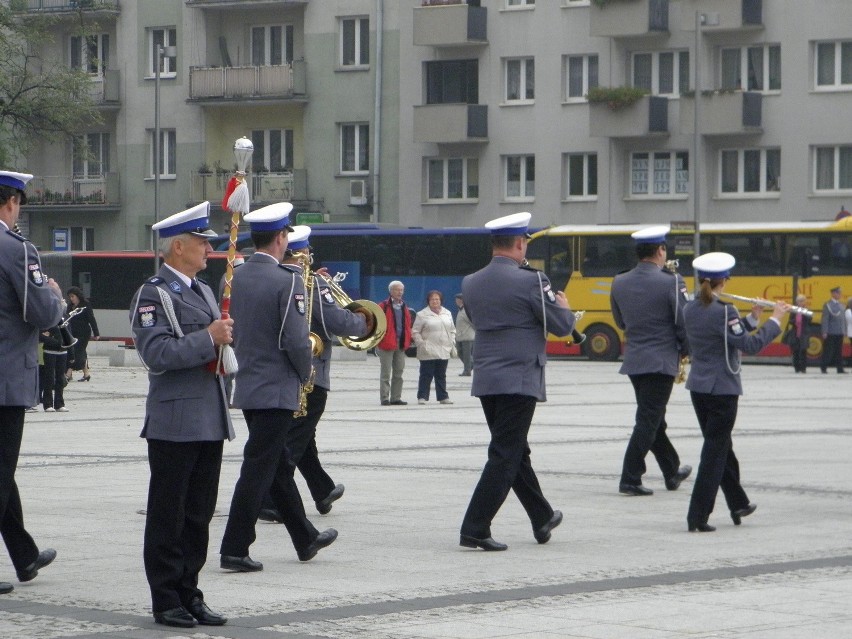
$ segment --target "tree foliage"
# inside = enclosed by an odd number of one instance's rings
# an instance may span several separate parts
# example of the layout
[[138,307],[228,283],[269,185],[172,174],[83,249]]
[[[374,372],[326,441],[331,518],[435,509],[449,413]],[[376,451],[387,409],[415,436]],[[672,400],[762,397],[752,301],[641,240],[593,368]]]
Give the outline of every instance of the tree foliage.
[[[55,142],[77,133],[83,128],[99,122],[100,117],[90,91],[91,80],[84,71],[70,68],[62,59],[51,59],[43,53],[54,40],[54,18],[17,13],[4,4],[0,6],[0,139],[0,166],[6,166],[11,161],[21,159],[37,141]],[[80,14],[78,34],[85,36],[85,25]]]

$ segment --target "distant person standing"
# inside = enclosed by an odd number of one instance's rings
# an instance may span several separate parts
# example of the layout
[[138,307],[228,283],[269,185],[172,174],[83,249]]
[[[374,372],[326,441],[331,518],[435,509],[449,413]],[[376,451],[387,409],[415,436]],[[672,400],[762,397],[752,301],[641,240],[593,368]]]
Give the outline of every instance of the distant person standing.
[[842,351],[843,339],[846,334],[845,308],[841,301],[842,293],[842,287],[838,286],[831,289],[831,298],[823,305],[821,325],[821,331],[823,342],[823,351],[820,364],[821,372],[825,375],[829,366],[835,366],[838,374],[846,373],[843,366]]
[[[38,372],[37,357],[39,332],[58,326],[62,317],[62,293],[58,283],[44,275],[36,248],[13,229],[19,217],[21,205],[27,202],[25,188],[33,175],[0,170],[0,363],[0,493],[0,532],[20,582],[35,579],[39,570],[52,562],[57,555],[54,549],[40,550],[24,526],[22,506],[15,476],[22,439],[26,410],[38,403]],[[0,594],[10,593],[14,587],[9,583],[0,581]]]
[[379,303],[380,308],[386,313],[387,330],[385,336],[376,347],[381,366],[380,373],[380,405],[407,405],[401,398],[406,355],[405,351],[412,343],[411,329],[413,321],[408,307],[403,300],[405,286],[401,281],[395,280],[388,285],[389,298]]
[[455,296],[455,301],[458,308],[458,312],[456,318],[456,344],[458,356],[463,365],[463,370],[460,376],[470,376],[473,366],[473,348],[475,336],[475,331],[466,311],[464,305],[464,295],[458,292]]
[[[796,313],[789,317],[787,330],[791,337],[788,345],[791,350],[792,360],[795,373],[806,373],[807,369],[807,352],[809,339],[808,335],[808,331],[811,321],[810,317],[800,313]],[[806,309],[808,301],[807,295],[800,294],[796,296],[795,305]]]
[[846,309],[844,313],[846,325],[846,334],[849,340],[850,344],[850,349],[852,349],[852,296],[847,301]]
[[71,317],[68,326],[70,333],[77,341],[73,347],[73,358],[69,360],[70,366],[66,374],[69,381],[71,380],[71,370],[82,371],[82,377],[76,381],[87,382],[91,379],[88,362],[87,347],[90,339],[99,340],[99,329],[90,303],[86,298],[80,287],[72,286],[67,290],[67,297],[69,301],[67,312],[80,311]]
[[559,510],[554,510],[544,496],[531,462],[528,435],[537,402],[546,401],[545,376],[547,333],[566,337],[574,327],[575,318],[562,291],[554,292],[545,274],[525,265],[530,213],[523,212],[498,218],[484,225],[491,231],[492,259],[486,267],[464,278],[462,288],[466,307],[475,329],[476,364],[471,393],[480,399],[491,436],[487,461],[471,498],[461,526],[460,546],[491,551],[507,550],[507,546],[491,537],[491,523],[511,490],[515,492],[531,521],[534,538],[542,545],[551,539],[551,531],[561,523],[563,516]]
[[412,338],[417,348],[417,355],[420,365],[417,395],[418,404],[425,404],[429,399],[431,385],[434,378],[437,401],[442,404],[451,404],[446,386],[446,370],[454,347],[456,331],[451,312],[442,306],[443,296],[437,289],[427,292],[427,307],[417,312],[412,328]]
[[661,468],[667,490],[676,490],[693,469],[687,465],[681,467],[678,454],[667,435],[666,410],[681,360],[688,352],[683,312],[688,296],[685,283],[679,275],[664,269],[667,254],[666,237],[669,227],[655,226],[632,233],[639,262],[633,269],[616,276],[612,283],[610,301],[615,323],[625,332],[626,344],[620,373],[628,376],[633,386],[637,405],[633,430],[625,452],[619,487],[619,493],[634,496],[652,495],[653,491],[642,484],[642,477],[646,471],[645,457],[650,450]]

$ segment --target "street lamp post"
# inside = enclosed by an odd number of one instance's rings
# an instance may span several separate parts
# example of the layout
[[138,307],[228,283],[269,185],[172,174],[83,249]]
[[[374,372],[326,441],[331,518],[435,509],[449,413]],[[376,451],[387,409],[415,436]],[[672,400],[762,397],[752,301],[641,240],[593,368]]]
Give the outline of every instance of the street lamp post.
[[[154,224],[158,223],[160,216],[160,189],[161,155],[160,104],[160,87],[161,69],[164,57],[174,57],[176,53],[176,47],[158,44],[156,50],[155,83],[154,141]],[[159,271],[159,255],[156,240],[156,233],[152,231],[152,245],[154,257],[154,274]]]

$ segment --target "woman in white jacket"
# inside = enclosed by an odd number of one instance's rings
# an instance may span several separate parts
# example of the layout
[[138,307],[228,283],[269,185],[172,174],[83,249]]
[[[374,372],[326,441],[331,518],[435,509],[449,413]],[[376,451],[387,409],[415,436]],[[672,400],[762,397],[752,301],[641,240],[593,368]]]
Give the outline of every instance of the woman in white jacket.
[[443,296],[440,291],[432,290],[427,295],[428,306],[417,313],[411,332],[413,341],[417,348],[417,357],[420,362],[420,368],[417,397],[419,404],[425,404],[429,399],[431,383],[434,377],[437,400],[442,404],[451,404],[446,388],[446,372],[449,360],[454,349],[456,331],[451,312],[442,306]]

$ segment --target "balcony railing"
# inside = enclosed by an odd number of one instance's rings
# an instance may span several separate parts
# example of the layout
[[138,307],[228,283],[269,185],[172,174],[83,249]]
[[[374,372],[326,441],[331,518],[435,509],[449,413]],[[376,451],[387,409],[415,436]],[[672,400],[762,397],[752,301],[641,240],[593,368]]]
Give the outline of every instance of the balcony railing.
[[43,176],[35,177],[28,183],[27,194],[28,205],[69,205],[112,206],[120,204],[119,179],[119,174],[113,172],[102,175],[82,176]]
[[[253,8],[252,5],[270,5],[269,0],[186,0],[187,7],[204,9],[208,8],[213,9],[233,9],[243,11]],[[284,7],[293,6],[303,6],[308,4],[310,0],[279,0],[276,4]]]
[[[700,133],[707,136],[720,135],[752,135],[762,133],[762,93],[736,91],[734,92],[702,92],[700,110]],[[682,133],[692,133],[694,129],[694,113],[695,103],[694,96],[685,96],[681,98],[680,115],[680,128]]]
[[89,94],[96,105],[108,105],[112,104],[117,105],[120,101],[120,71],[116,70],[106,70],[101,78],[92,78],[89,89]]
[[[307,199],[306,186],[306,171],[302,169],[275,172],[249,173],[249,187],[252,206],[285,201]],[[205,173],[193,172],[191,178],[191,201],[196,202],[207,201],[220,202],[230,177],[231,173]]]
[[189,96],[191,100],[208,100],[212,99],[233,100],[252,98],[289,98],[305,94],[305,62],[298,61],[290,64],[266,66],[224,67],[191,67]]
[[414,45],[437,46],[487,45],[487,8],[456,1],[454,2],[443,2],[439,5],[429,4],[414,9],[413,38]]
[[592,3],[590,7],[590,34],[594,36],[615,37],[631,37],[664,33],[669,31],[669,0],[633,0],[629,2],[616,1],[608,3],[602,6]]
[[60,14],[76,12],[80,10],[88,12],[99,12],[116,13],[120,10],[119,5],[119,0],[10,0],[9,6],[12,11],[19,12]]
[[613,110],[605,103],[589,103],[589,120],[590,136],[595,137],[626,138],[637,138],[651,136],[667,135],[669,131],[668,120],[668,98],[660,96],[644,96],[633,105]]
[[686,31],[695,31],[695,13],[713,12],[719,15],[718,24],[706,25],[702,26],[702,33],[711,34],[715,32],[728,32],[744,30],[754,30],[763,28],[762,0],[682,0],[681,13],[681,28]]
[[413,128],[414,142],[445,143],[478,142],[488,142],[487,105],[455,103],[441,104],[415,105]]

